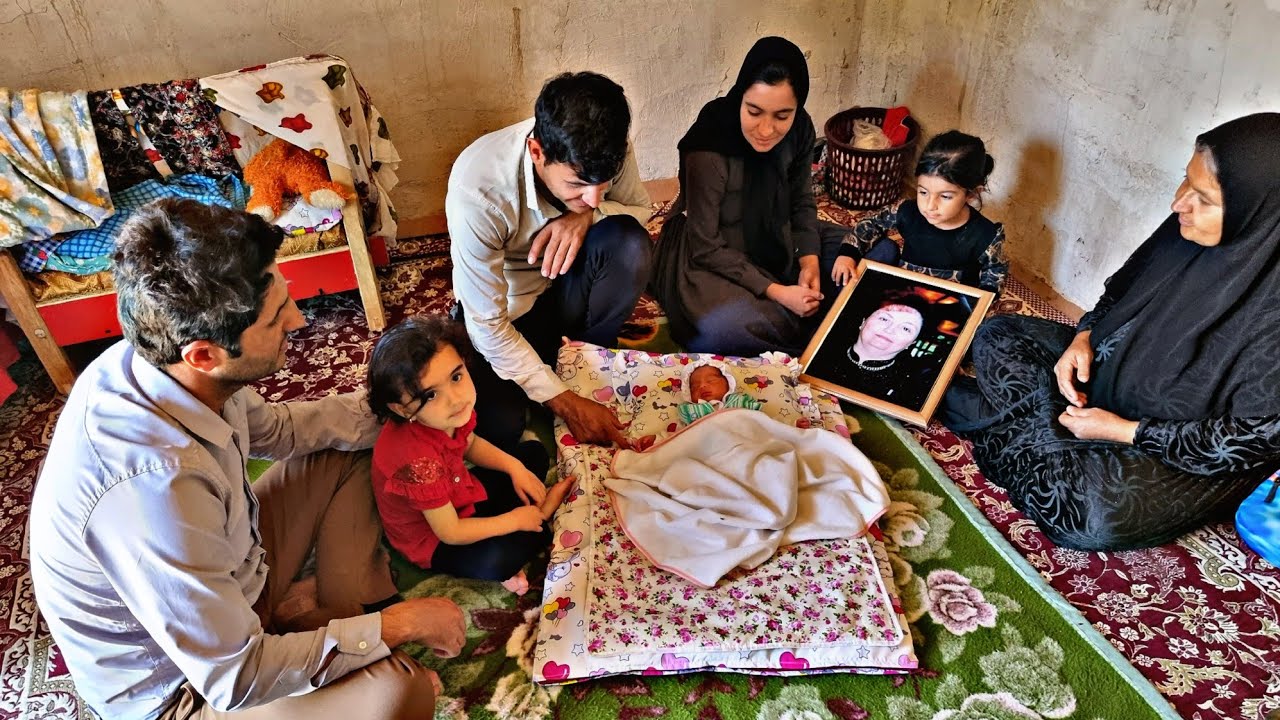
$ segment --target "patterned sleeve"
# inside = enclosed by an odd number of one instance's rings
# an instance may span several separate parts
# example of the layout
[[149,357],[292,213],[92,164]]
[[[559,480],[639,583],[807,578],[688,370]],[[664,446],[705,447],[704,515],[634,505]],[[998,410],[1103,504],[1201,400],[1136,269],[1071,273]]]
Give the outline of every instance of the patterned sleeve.
[[451,478],[445,465],[438,459],[431,457],[422,457],[402,466],[388,479],[385,488],[387,492],[405,498],[413,508],[420,510],[429,510],[439,508],[450,503],[449,488]]
[[1143,452],[1160,459],[1170,466],[1193,474],[1206,475],[1243,471],[1267,465],[1280,465],[1280,415],[1255,418],[1226,417],[1191,421],[1162,420],[1147,418],[1141,421],[1135,434],[1134,445]]
[[842,256],[857,258],[863,257],[877,241],[887,237],[890,230],[896,227],[901,202],[886,207],[875,214],[861,220],[854,225],[851,233],[845,235],[840,252]]
[[1004,249],[1005,239],[1005,233],[1003,224],[995,223],[996,230],[994,238],[985,250],[980,260],[979,287],[992,292],[998,297],[1002,292],[1009,270],[1009,261]]

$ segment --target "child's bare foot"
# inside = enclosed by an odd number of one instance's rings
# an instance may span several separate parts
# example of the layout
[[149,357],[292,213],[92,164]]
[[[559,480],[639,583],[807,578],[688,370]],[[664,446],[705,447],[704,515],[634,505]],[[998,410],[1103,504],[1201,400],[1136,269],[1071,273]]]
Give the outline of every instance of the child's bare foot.
[[566,478],[560,480],[548,489],[543,501],[539,504],[539,508],[542,512],[544,519],[549,520],[554,514],[556,510],[561,504],[568,493],[572,483],[572,479]]
[[529,583],[523,569],[514,576],[500,583],[503,587],[519,596],[526,594],[529,589]]

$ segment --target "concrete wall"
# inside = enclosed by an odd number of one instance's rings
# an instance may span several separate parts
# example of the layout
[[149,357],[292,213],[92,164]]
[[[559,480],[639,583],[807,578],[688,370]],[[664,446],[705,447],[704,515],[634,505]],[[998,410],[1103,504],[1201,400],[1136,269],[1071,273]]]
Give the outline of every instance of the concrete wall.
[[758,36],[784,33],[811,54],[812,88],[810,110],[821,124],[852,84],[860,1],[774,0],[749,5],[731,0],[663,0],[641,3],[619,0],[528,0],[448,2],[433,0],[296,0],[195,2],[191,0],[0,0],[0,86],[91,89],[180,77],[198,77],[261,62],[315,52],[329,52],[345,56],[387,120],[403,159],[400,188],[393,194],[401,217],[409,221],[442,212],[446,179],[453,159],[475,137],[532,115],[532,103],[544,79],[563,70],[593,69],[607,74],[625,87],[634,113],[634,135],[644,178],[672,177],[677,170],[675,144],[703,103],[730,87],[742,58]]
[[930,133],[956,127],[985,138],[997,163],[985,212],[1007,224],[1012,255],[1018,264],[1046,280],[1066,298],[1088,309],[1101,293],[1103,281],[1166,216],[1197,134],[1227,119],[1259,110],[1280,110],[1279,1],[1111,0],[903,0],[866,4],[860,19],[859,64],[852,99],[865,105],[908,104]]

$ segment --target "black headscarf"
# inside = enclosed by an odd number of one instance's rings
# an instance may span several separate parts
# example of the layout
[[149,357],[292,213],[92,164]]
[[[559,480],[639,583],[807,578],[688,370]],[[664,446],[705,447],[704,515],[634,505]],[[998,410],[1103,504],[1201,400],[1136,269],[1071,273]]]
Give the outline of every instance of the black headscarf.
[[1225,203],[1220,245],[1205,248],[1182,238],[1174,214],[1137,250],[1121,272],[1133,273],[1128,289],[1094,327],[1091,340],[1095,346],[1132,319],[1133,324],[1107,360],[1098,366],[1089,394],[1089,403],[1132,419],[1149,416],[1163,419],[1190,420],[1224,416],[1255,417],[1280,414],[1280,171],[1280,113],[1259,113],[1231,121],[1197,137],[1197,146],[1210,150]]
[[[727,94],[704,105],[696,121],[678,144],[680,159],[679,177],[681,193],[685,193],[685,158],[690,152],[707,151],[730,157],[742,158],[744,162],[743,230],[746,252],[756,265],[775,274],[782,272],[790,263],[783,245],[783,229],[790,216],[788,165],[802,152],[807,158],[816,138],[813,123],[803,107],[809,91],[809,72],[803,53],[795,44],[781,37],[765,37],[756,42],[745,58],[734,85]],[[764,66],[775,61],[786,67],[798,103],[792,126],[787,135],[767,153],[756,152],[743,135],[740,117],[740,108],[744,94]]]

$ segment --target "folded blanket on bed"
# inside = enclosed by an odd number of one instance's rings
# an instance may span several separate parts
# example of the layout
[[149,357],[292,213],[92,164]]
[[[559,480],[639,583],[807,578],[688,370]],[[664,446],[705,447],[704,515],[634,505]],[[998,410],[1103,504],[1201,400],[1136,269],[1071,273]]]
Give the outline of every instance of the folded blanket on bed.
[[763,413],[740,409],[727,409],[705,417],[645,452],[621,451],[615,455],[610,478],[603,483],[613,492],[617,514],[627,536],[654,564],[700,586],[709,588],[734,567],[753,568],[770,558],[781,545],[808,540],[862,536],[889,505],[888,492],[868,459],[844,438],[822,429],[806,430],[782,423]]
[[103,166],[89,117],[86,93],[41,92],[31,89],[16,92],[0,87],[0,248],[48,239],[58,233],[99,226],[113,212]]

